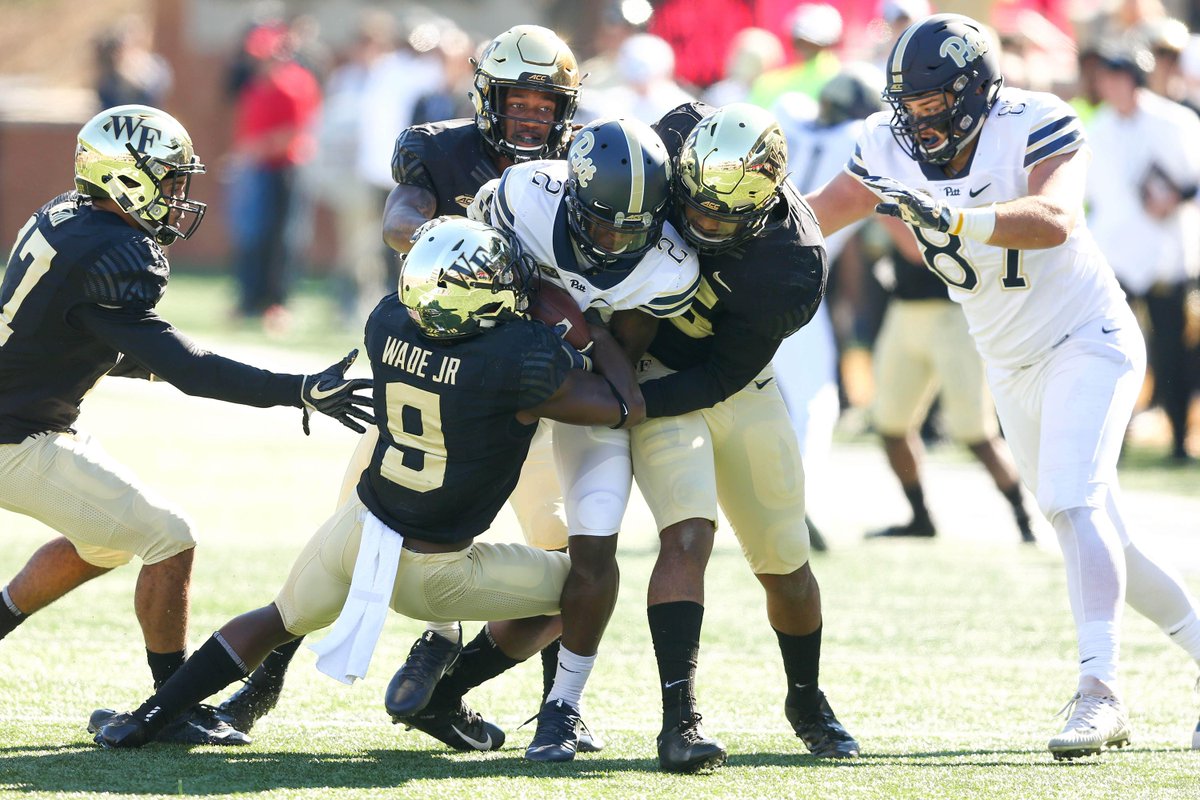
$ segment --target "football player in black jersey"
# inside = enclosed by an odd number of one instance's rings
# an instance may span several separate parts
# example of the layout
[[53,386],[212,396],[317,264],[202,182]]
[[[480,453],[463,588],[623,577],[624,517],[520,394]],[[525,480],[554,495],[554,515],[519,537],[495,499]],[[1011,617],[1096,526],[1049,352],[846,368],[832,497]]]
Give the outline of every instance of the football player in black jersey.
[[[188,521],[104,452],[93,440],[73,429],[84,396],[103,375],[163,379],[186,393],[260,407],[287,405],[304,408],[305,429],[311,408],[329,414],[360,433],[365,429],[356,420],[372,421],[369,397],[352,393],[371,382],[342,378],[354,354],[321,373],[308,376],[271,373],[205,351],[177,331],[154,311],[168,283],[169,267],[163,247],[194,232],[204,216],[205,204],[189,199],[191,177],[205,172],[187,132],[176,119],[152,107],[129,105],[103,110],[80,130],[75,158],[76,191],[60,195],[36,211],[17,235],[0,288],[0,506],[36,518],[63,534],[38,550],[1,593],[0,639],[29,616],[83,583],[139,556],[143,563],[135,592],[135,609],[142,628],[155,685],[161,685],[184,661],[193,538]],[[210,710],[197,708],[161,736],[174,742],[244,744],[248,738],[212,717]]]
[[819,591],[809,564],[809,540],[804,518],[804,481],[799,449],[769,364],[781,340],[810,321],[822,298],[827,278],[826,254],[817,221],[799,194],[786,181],[786,139],[772,115],[752,105],[734,104],[715,110],[701,104],[687,104],[668,113],[655,126],[676,159],[675,225],[700,252],[702,284],[689,313],[662,324],[639,368],[648,417],[632,434],[634,474],[660,528],[660,551],[648,588],[648,616],[660,677],[665,718],[657,746],[662,770],[687,772],[723,763],[725,747],[704,733],[693,692],[704,603],[704,573],[713,545],[718,501],[729,519],[753,571],[767,593],[767,616],[778,638],[788,682],[785,713],[795,732],[816,756],[857,757],[859,746],[837,721],[817,683],[822,618]]
[[[400,536],[402,543],[385,567],[386,585],[371,584],[393,609],[414,618],[453,621],[462,619],[491,620],[478,649],[438,685],[435,696],[418,715],[400,720],[460,750],[495,750],[504,744],[504,733],[464,704],[465,691],[530,656],[559,634],[559,600],[570,564],[566,554],[515,544],[476,543],[513,489],[540,417],[587,425],[622,424],[628,411],[606,378],[572,367],[582,363],[551,327],[519,316],[529,302],[534,264],[520,255],[502,234],[481,223],[454,218],[422,228],[402,268],[399,293],[384,298],[367,321],[366,346],[377,388],[374,405],[379,438],[354,496],[321,527],[296,562],[274,603],[231,620],[194,654],[180,670],[135,712],[101,718],[96,741],[106,747],[140,747],[182,709],[244,676],[276,646],[329,625],[339,616],[364,563],[373,565]],[[365,674],[365,664],[345,676]]]
[[[515,162],[566,156],[582,77],[571,49],[553,31],[540,26],[518,25],[496,36],[481,55],[474,74],[474,117],[410,126],[397,137],[391,168],[397,185],[386,200],[382,237],[397,253],[408,253],[417,228],[436,216],[463,216],[479,188]],[[566,548],[567,534],[559,513],[562,505],[552,453],[548,437],[539,434],[510,500],[528,544],[551,549]],[[427,631],[417,640],[388,693],[389,713],[413,714],[423,706],[440,677],[451,667],[462,647],[461,629],[456,621],[430,622]],[[295,640],[273,652],[238,691],[219,706],[222,712],[237,729],[246,731],[278,701],[287,667],[301,641]],[[557,669],[558,647],[555,641],[543,651],[543,698],[550,690]],[[589,752],[603,748],[603,740],[585,727],[579,750]],[[347,474],[356,479],[364,464],[352,462]],[[345,496],[354,485],[350,481],[342,490]]]

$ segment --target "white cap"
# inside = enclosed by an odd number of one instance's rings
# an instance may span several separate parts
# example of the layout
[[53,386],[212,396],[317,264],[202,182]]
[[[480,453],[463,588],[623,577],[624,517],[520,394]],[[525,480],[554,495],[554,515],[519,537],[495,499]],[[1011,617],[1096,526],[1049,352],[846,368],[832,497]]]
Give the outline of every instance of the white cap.
[[1200,81],[1200,34],[1192,34],[1189,38],[1180,55],[1180,68],[1184,75],[1191,80]]
[[906,18],[912,21],[918,21],[932,14],[932,9],[928,0],[881,0],[879,15],[890,25],[894,24],[901,18]]
[[842,17],[834,6],[824,3],[800,4],[793,17],[791,31],[793,39],[803,40],[821,47],[830,47],[838,42],[842,35]]
[[616,62],[618,72],[626,82],[636,85],[645,85],[655,81],[673,78],[675,61],[673,49],[670,44],[660,37],[646,33],[630,35],[619,47]]

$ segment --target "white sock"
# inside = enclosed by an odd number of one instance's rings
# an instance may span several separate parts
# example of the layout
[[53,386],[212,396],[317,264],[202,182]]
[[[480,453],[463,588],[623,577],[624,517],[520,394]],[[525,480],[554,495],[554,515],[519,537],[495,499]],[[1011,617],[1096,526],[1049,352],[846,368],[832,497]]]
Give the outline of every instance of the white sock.
[[1084,688],[1085,679],[1091,678],[1102,682],[1115,692],[1117,680],[1117,667],[1119,659],[1119,629],[1116,623],[1109,621],[1098,621],[1081,624],[1077,627],[1079,659],[1080,663],[1080,688]]
[[439,635],[447,639],[453,643],[457,643],[461,641],[461,625],[458,621],[440,623],[431,621],[427,622],[426,629]]
[[562,700],[577,710],[581,710],[581,699],[584,688],[596,660],[596,656],[581,656],[573,653],[564,646],[560,646],[557,669],[554,683],[546,702]]
[[1188,617],[1173,625],[1164,628],[1172,641],[1181,647],[1200,665],[1200,618],[1194,611],[1189,613]]

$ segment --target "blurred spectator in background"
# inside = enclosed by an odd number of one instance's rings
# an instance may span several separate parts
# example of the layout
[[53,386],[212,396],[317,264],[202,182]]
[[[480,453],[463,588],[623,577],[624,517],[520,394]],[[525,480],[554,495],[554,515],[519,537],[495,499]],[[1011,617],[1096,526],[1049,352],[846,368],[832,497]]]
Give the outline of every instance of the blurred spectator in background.
[[1099,72],[1101,68],[1101,58],[1097,44],[1093,42],[1085,42],[1080,45],[1077,55],[1076,82],[1072,90],[1064,91],[1070,104],[1076,112],[1085,128],[1089,127],[1102,101],[1097,86]]
[[[664,0],[656,5],[647,30],[669,42],[678,60],[677,77],[694,87],[707,87],[724,77],[727,50],[738,32],[755,24],[752,0]],[[592,90],[590,81],[585,84]]]
[[385,267],[384,287],[394,287],[398,279],[399,263],[383,242],[381,222],[387,196],[395,186],[390,168],[396,137],[413,123],[413,113],[421,97],[442,89],[445,79],[441,53],[435,51],[441,38],[437,23],[426,22],[415,26],[397,40],[397,46],[373,61],[363,83],[360,106],[358,162],[355,177],[371,188],[374,220],[376,227],[376,243]]
[[151,51],[151,32],[145,20],[137,15],[129,15],[106,30],[95,41],[97,73],[95,86],[101,109],[126,104],[137,104],[159,107],[164,106],[166,95],[172,84],[172,72],[167,60]]
[[879,7],[879,19],[870,26],[873,43],[871,59],[881,70],[886,68],[886,59],[900,35],[913,23],[933,14],[928,0],[881,0]]
[[703,94],[704,102],[714,106],[722,106],[729,103],[746,101],[754,82],[764,73],[782,66],[784,58],[783,47],[774,33],[761,28],[751,27],[738,32],[732,41],[726,61],[723,79],[709,87]]
[[[847,153],[852,152],[865,118],[882,108],[883,73],[868,63],[850,63],[822,87],[817,104],[800,91],[783,95],[772,109],[787,139],[789,180],[802,195],[818,188],[844,168]],[[807,512],[820,520],[828,493],[824,484],[835,426],[840,414],[838,383],[838,350],[831,321],[829,303],[822,303],[810,323],[782,341],[773,360],[776,377],[798,440],[805,469]],[[845,247],[857,231],[858,225],[848,227],[826,239],[826,253],[832,272],[842,269]],[[813,547],[818,550],[826,549],[824,539],[811,517],[808,521]],[[848,258],[857,258],[860,251],[854,248]]]
[[587,100],[590,109],[597,117],[606,116],[633,118],[648,124],[655,122],[669,110],[695,99],[691,93],[680,86],[674,79],[674,54],[670,45],[663,39],[652,34],[638,33],[624,39],[618,51],[616,65],[621,84],[609,89],[593,91],[588,87]]
[[385,279],[384,257],[381,251],[380,204],[371,184],[358,176],[366,87],[371,71],[379,60],[395,50],[398,32],[396,20],[390,13],[378,8],[369,8],[360,13],[354,38],[345,49],[345,61],[329,75],[325,96],[316,127],[316,155],[302,171],[306,193],[329,210],[335,223],[337,242],[335,269],[338,305],[342,323],[348,328],[361,329],[367,313],[384,293]]
[[748,102],[770,109],[779,97],[786,92],[799,91],[815,99],[823,85],[839,71],[840,63],[835,51],[842,38],[842,17],[834,6],[822,3],[806,3],[797,7],[791,23],[792,44],[797,59],[794,64],[766,72],[754,82]]
[[473,68],[470,60],[474,47],[469,34],[447,21],[436,25],[437,41],[432,51],[441,59],[442,75],[441,85],[419,97],[413,109],[412,124],[441,121],[469,116],[474,112],[469,96],[472,86]]
[[1194,200],[1200,178],[1200,119],[1189,109],[1144,89],[1154,67],[1152,54],[1139,44],[1127,40],[1101,44],[1097,89],[1104,103],[1092,122],[1089,137],[1093,154],[1088,180],[1089,227],[1135,307],[1141,304],[1149,323],[1146,334],[1154,383],[1154,400],[1164,408],[1172,429],[1172,458],[1186,461],[1187,416],[1192,387],[1185,342],[1186,296],[1200,271],[1200,212]]
[[1200,114],[1200,35],[1192,34],[1180,56],[1180,70],[1184,88],[1185,96],[1180,102]]
[[[597,26],[591,33],[590,42],[593,54],[580,64],[580,74],[586,77],[588,92],[612,88],[622,83],[617,67],[617,59],[620,46],[626,39],[639,31],[639,27],[627,19],[618,0],[609,0],[599,12]],[[575,119],[584,125],[597,117],[585,105],[587,97],[583,96]]]
[[1154,68],[1147,80],[1147,88],[1158,95],[1183,104],[1187,98],[1187,85],[1181,69],[1181,56],[1189,41],[1189,31],[1184,23],[1176,19],[1165,17],[1146,26],[1146,43],[1154,59]]
[[316,78],[292,58],[288,29],[281,25],[262,25],[249,32],[243,47],[255,69],[242,88],[236,102],[233,143],[228,154],[230,225],[234,254],[234,268],[239,287],[238,313],[245,318],[261,318],[268,334],[284,333],[289,321],[286,306],[291,265],[296,254],[288,251],[287,225],[296,205],[296,168],[311,157],[315,145],[310,127],[320,106],[320,91]]

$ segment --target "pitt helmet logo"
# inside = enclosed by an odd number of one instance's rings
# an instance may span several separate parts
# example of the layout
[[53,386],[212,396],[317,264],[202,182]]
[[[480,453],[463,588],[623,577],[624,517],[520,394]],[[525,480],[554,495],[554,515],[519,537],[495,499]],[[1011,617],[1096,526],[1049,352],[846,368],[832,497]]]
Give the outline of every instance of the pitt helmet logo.
[[952,36],[944,40],[939,50],[939,56],[944,57],[949,56],[960,69],[965,67],[967,63],[974,61],[990,49],[989,43],[985,37],[975,31],[969,31],[964,37]]
[[134,116],[113,116],[102,126],[105,131],[110,132],[114,138],[119,140],[124,139],[132,143],[136,141],[135,148],[140,152],[145,152],[163,139],[163,132],[159,129],[146,124],[142,118]]
[[595,165],[588,155],[595,145],[595,137],[593,131],[584,131],[573,143],[568,154],[569,169],[574,173],[579,186],[586,188],[596,173]]

